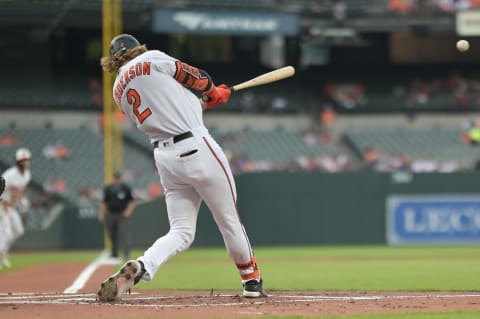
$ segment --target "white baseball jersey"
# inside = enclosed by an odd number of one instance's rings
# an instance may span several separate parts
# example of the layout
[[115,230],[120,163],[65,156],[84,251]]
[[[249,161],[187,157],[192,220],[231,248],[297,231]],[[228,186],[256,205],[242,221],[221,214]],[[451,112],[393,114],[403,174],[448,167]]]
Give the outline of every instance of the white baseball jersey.
[[[12,195],[14,191],[23,191],[31,180],[31,174],[29,169],[25,170],[23,174],[19,171],[18,167],[14,166],[6,170],[2,175],[5,179],[6,183],[4,194],[2,195],[2,199],[3,199],[12,205],[18,204],[16,203],[12,203]],[[22,198],[17,198],[18,201]]]
[[130,119],[135,122],[138,128],[146,133],[152,143],[161,140],[204,126],[202,118],[202,107],[199,100],[191,91],[184,87],[173,78],[176,71],[176,59],[158,50],[150,50],[133,59],[119,69],[113,88],[113,94],[115,102]]

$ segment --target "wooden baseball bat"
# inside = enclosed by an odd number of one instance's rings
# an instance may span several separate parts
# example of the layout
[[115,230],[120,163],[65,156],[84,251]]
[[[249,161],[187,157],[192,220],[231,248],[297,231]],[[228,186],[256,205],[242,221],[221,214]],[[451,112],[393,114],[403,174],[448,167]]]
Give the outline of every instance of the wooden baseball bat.
[[235,85],[230,87],[232,93],[236,91],[242,90],[248,88],[267,84],[281,80],[292,76],[295,74],[295,70],[293,66],[287,66],[263,74],[241,83]]
[[[292,76],[295,74],[295,70],[293,66],[286,66],[263,74],[241,83],[229,87],[232,93],[236,91],[242,90],[248,88],[267,84],[281,80]],[[201,100],[205,102],[209,99],[207,95],[203,95]]]

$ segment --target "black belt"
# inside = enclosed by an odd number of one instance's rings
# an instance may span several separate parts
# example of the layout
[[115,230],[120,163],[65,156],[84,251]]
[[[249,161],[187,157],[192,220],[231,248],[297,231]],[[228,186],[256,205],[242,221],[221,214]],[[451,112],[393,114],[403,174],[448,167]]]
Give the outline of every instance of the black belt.
[[[173,139],[173,143],[176,143],[188,138],[193,137],[193,133],[190,131],[174,136]],[[153,143],[154,148],[157,148],[159,145],[159,141],[157,141]]]

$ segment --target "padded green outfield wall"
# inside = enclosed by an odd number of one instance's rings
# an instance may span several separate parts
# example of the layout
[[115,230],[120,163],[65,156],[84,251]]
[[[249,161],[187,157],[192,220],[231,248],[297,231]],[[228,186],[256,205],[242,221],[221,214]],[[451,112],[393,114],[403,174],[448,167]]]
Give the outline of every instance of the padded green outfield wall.
[[[240,216],[253,245],[360,244],[386,244],[386,199],[392,195],[476,195],[480,193],[480,173],[430,174],[383,174],[366,172],[330,174],[320,173],[270,173],[245,174],[236,177],[238,200],[237,204]],[[97,222],[95,206],[89,210],[67,207],[51,230],[27,234],[16,244],[17,248],[25,249],[40,248],[103,248],[103,227]],[[154,201],[138,205],[131,220],[134,247],[146,248],[169,230],[164,197]],[[200,246],[223,245],[223,241],[207,207],[202,203],[197,224],[197,232],[194,245]]]
[[[326,174],[322,173],[265,173],[247,174],[236,177],[239,212],[253,245],[315,244],[386,244],[386,198],[391,195],[474,195],[480,193],[480,173],[432,174],[384,174],[363,172],[359,173]],[[199,217],[196,237],[194,245],[223,245],[220,234],[207,208],[202,204]],[[158,234],[163,234],[168,229],[166,217],[164,203],[149,205],[150,212],[139,209],[137,217],[154,217],[159,223]],[[135,221],[136,233],[142,232],[142,238],[146,236],[142,228],[147,222]],[[137,243],[141,245],[148,244],[137,236]],[[149,223],[149,229],[155,228]]]

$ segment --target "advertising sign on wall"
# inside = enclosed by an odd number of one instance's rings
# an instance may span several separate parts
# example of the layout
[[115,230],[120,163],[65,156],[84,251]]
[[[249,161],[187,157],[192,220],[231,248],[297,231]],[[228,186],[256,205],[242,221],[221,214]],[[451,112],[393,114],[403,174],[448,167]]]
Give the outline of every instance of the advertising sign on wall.
[[386,225],[387,242],[394,245],[403,244],[457,244],[480,243],[480,196],[446,195],[423,195],[421,196],[391,196],[387,198]]
[[153,32],[183,32],[193,34],[219,34],[242,35],[271,35],[275,34],[290,35],[295,35],[298,31],[298,25],[297,16],[291,14],[275,13],[257,13],[210,11],[169,10],[168,10],[158,10],[154,12],[153,25]]

